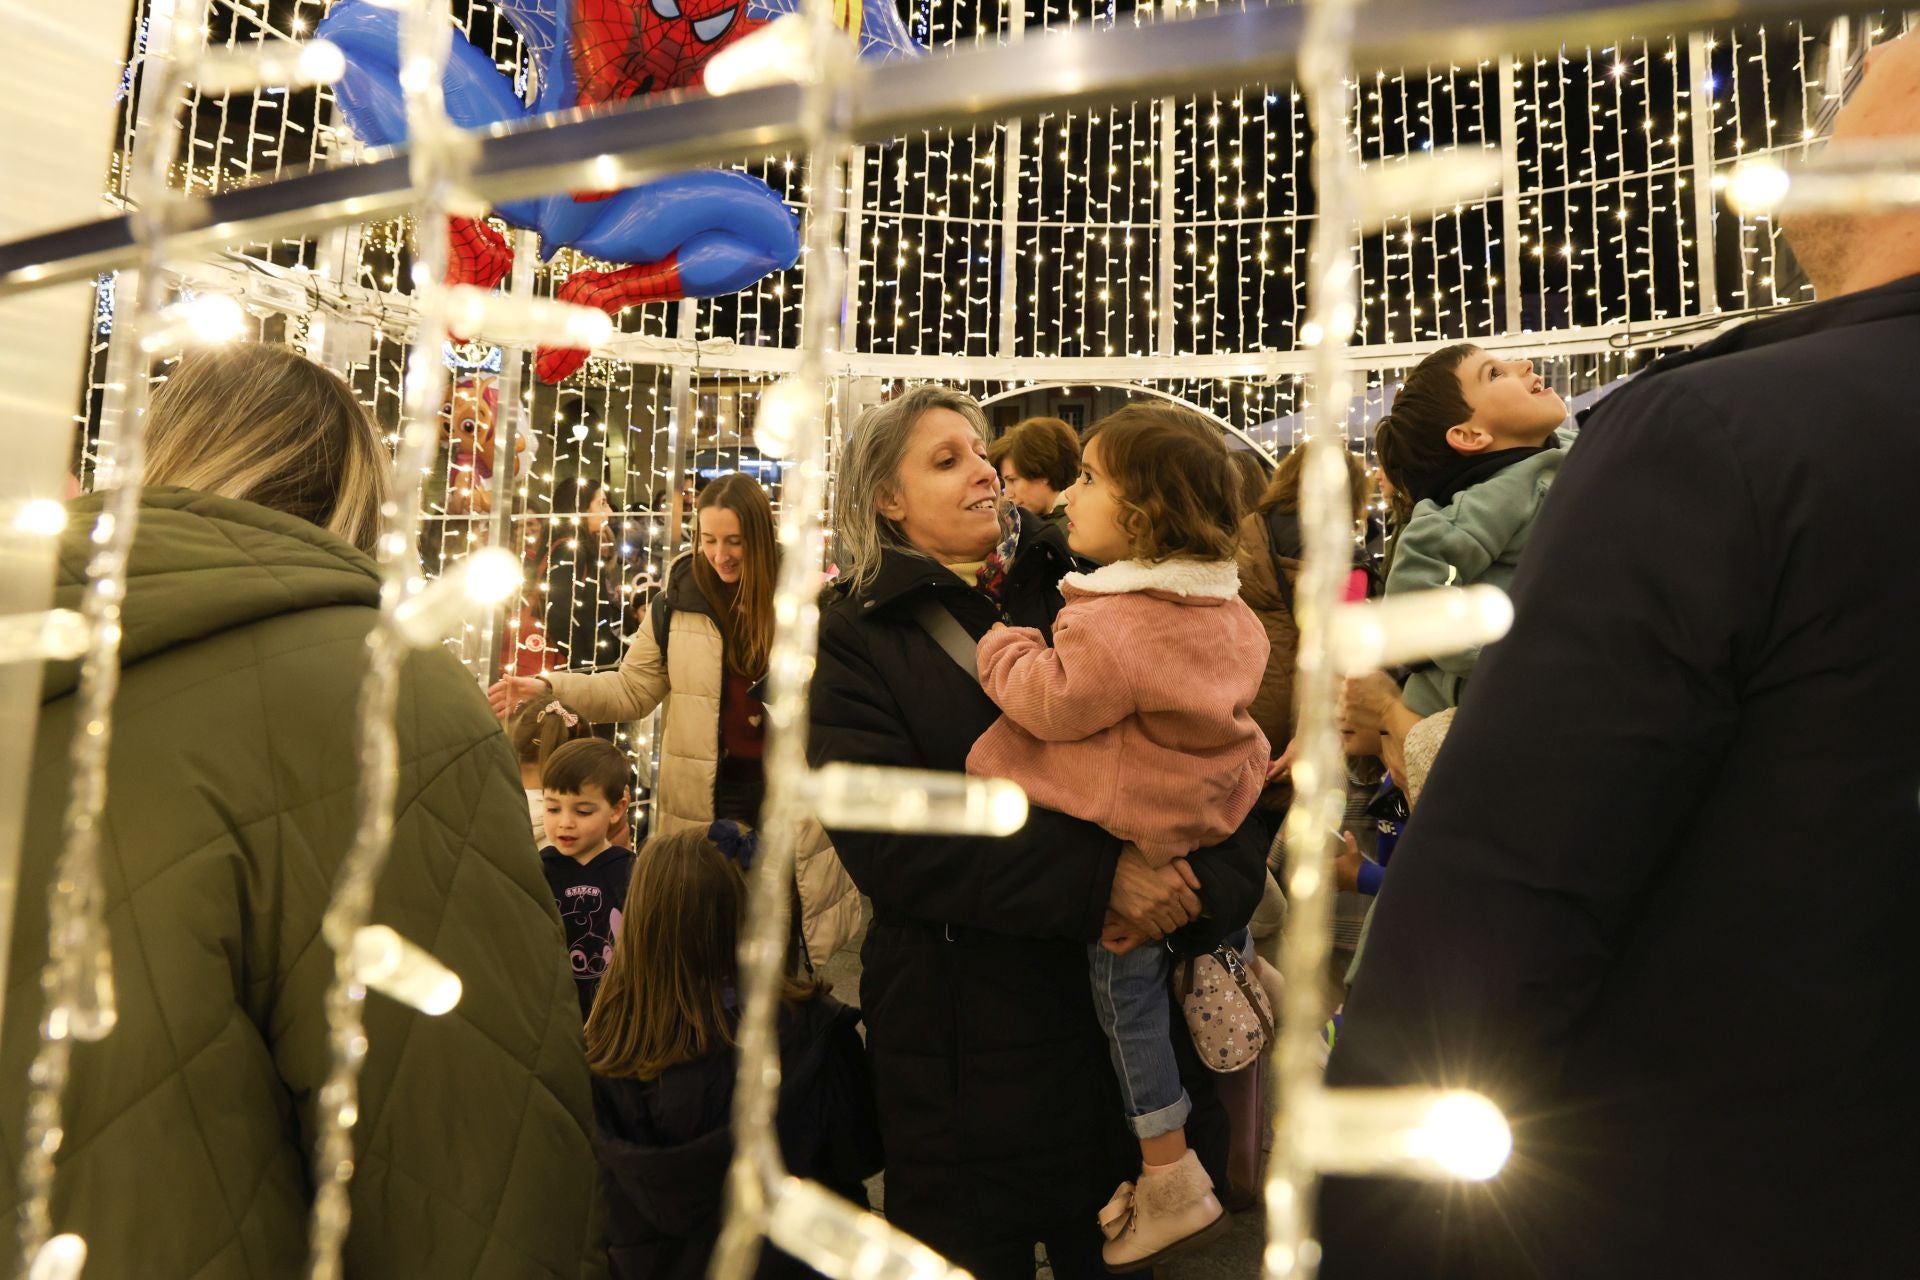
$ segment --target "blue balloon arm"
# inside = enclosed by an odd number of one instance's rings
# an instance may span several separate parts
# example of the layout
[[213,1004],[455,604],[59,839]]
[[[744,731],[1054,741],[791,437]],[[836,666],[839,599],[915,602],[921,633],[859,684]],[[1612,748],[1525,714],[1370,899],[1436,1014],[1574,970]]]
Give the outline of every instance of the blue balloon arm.
[[620,192],[608,200],[577,207],[604,210],[586,233],[567,243],[589,255],[615,262],[657,262],[707,232],[723,231],[785,267],[798,258],[799,244],[796,217],[762,181],[733,170],[699,170],[673,175]]
[[[344,114],[355,135],[368,145],[383,146],[403,144],[407,137],[404,95],[399,84],[398,12],[359,0],[337,0],[315,33],[336,43],[346,56],[346,72],[334,88]],[[509,79],[461,34],[456,31],[443,84],[449,117],[462,128],[480,128],[525,118],[529,114],[515,96]]]

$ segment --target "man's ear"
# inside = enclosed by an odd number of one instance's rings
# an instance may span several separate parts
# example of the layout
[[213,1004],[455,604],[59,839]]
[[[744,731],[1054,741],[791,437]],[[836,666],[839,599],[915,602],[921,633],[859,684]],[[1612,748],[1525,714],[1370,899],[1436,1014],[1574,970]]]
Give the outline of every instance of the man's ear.
[[1450,428],[1446,434],[1447,443],[1456,452],[1466,455],[1478,454],[1486,451],[1493,443],[1492,437],[1484,430],[1469,424],[1462,424]]

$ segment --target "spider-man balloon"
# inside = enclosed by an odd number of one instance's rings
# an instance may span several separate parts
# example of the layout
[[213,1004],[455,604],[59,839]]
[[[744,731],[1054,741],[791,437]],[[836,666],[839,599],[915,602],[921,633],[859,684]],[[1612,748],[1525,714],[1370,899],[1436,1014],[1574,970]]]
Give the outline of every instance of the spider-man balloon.
[[[609,193],[563,194],[500,205],[494,210],[507,224],[540,232],[543,258],[566,246],[624,267],[574,272],[560,287],[560,299],[617,313],[639,303],[733,293],[796,261],[800,249],[795,219],[782,200],[761,180],[733,170],[697,170]],[[529,106],[489,58],[456,32],[444,84],[448,114],[462,128],[480,128],[574,106],[589,107],[665,90],[698,87],[710,57],[739,38],[798,7],[799,0],[495,0],[524,39],[536,92]],[[399,85],[398,14],[369,0],[337,0],[316,33],[343,48],[348,70],[335,89],[347,121],[363,142],[383,146],[406,141],[405,101]],[[483,221],[453,218],[449,281],[494,288],[510,271],[512,254],[503,238]],[[870,57],[915,51],[891,0],[836,0],[836,13]],[[555,383],[578,369],[588,352],[542,348],[535,367],[540,380]]]

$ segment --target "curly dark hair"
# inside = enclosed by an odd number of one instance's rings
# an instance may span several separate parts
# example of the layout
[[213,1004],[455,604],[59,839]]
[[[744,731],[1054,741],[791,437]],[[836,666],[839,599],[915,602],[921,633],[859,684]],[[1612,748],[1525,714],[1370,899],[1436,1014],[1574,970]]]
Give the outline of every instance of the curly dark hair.
[[1241,477],[1232,465],[1220,428],[1200,413],[1174,404],[1132,403],[1096,423],[1087,433],[1082,452],[1099,443],[1101,465],[1117,489],[1121,526],[1132,542],[1134,558],[1156,563],[1175,558],[1222,560],[1234,556],[1243,502]]

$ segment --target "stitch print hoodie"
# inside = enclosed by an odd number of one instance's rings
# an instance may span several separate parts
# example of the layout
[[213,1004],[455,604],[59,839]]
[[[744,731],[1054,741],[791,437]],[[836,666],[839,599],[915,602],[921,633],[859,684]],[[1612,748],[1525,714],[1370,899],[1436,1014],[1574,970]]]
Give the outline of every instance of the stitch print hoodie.
[[1239,828],[1264,785],[1270,746],[1249,715],[1270,650],[1260,621],[1239,598],[1236,564],[1179,559],[1156,564],[1129,560],[1061,579],[1064,606],[1055,622],[1052,649],[1036,629],[994,630],[979,642],[978,657],[982,687],[1005,714],[973,745],[968,773],[1014,780],[1025,789],[1032,803],[1090,821],[1138,847],[1156,866],[1225,840]]

